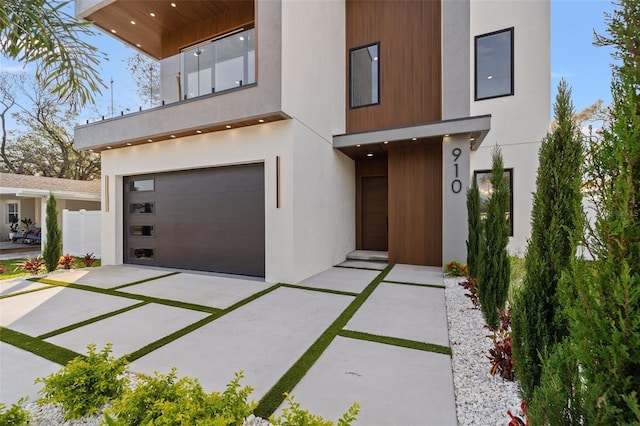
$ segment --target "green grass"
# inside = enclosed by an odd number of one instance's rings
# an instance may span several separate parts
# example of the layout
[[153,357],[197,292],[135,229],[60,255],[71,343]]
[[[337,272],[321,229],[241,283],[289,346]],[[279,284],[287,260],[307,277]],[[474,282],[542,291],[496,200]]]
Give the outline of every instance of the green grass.
[[65,365],[70,361],[75,358],[82,355],[70,350],[47,342],[7,328],[0,327],[0,341],[24,350],[61,365]]
[[[0,280],[6,280],[24,276],[31,276],[32,274],[17,269],[18,264],[22,263],[28,258],[22,257],[16,258],[4,260],[0,260],[0,265],[3,265],[5,272],[0,274]],[[75,257],[75,261],[73,267],[76,269],[85,268],[85,267],[81,257]],[[98,267],[102,265],[100,259],[96,259],[91,267]],[[58,267],[58,271],[63,268]]]
[[385,344],[412,349],[442,354],[451,356],[452,352],[450,347],[435,344],[416,341],[400,338],[376,335],[367,333],[349,330],[343,330],[337,335],[344,337],[360,340],[362,340]]

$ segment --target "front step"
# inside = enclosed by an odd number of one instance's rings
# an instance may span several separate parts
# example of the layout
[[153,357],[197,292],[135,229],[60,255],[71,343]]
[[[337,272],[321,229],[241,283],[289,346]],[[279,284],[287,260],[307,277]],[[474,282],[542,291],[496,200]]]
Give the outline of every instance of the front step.
[[347,255],[345,259],[350,260],[373,261],[384,262],[388,262],[388,251],[359,250],[355,250]]

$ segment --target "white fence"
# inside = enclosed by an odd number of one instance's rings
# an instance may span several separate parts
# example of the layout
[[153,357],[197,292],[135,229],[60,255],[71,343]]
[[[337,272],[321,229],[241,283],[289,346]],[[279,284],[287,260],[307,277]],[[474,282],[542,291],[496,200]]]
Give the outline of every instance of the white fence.
[[84,210],[76,211],[71,211],[64,209],[62,213],[62,246],[63,254],[68,254],[81,257],[89,253],[93,253],[96,258],[100,258],[101,238],[101,211],[88,211]]

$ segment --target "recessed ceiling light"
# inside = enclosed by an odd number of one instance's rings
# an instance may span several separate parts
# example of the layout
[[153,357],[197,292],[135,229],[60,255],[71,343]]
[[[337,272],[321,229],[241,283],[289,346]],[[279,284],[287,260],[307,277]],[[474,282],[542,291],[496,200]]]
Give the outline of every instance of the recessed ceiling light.
[[153,12],[151,12],[148,14],[152,17],[155,17],[157,15]]
[[449,134],[445,134],[444,137],[449,137],[450,135]]
[[475,139],[476,138],[472,137],[471,136],[470,141],[475,141]]
[[367,153],[367,157],[373,157],[374,154],[372,153]]
[[129,146],[133,145],[130,143],[125,144],[128,146]]
[[224,126],[228,129],[229,129],[233,126],[229,125]]
[[175,138],[177,136],[173,135],[170,135],[171,138]]
[[111,33],[116,34],[117,33],[115,29],[111,29]]
[[153,140],[151,139],[147,139],[147,142],[153,142]]
[[494,76],[490,75],[486,78],[489,80],[493,78],[493,77]]
[[137,42],[136,47],[140,48],[142,46],[140,45],[142,44],[138,43]]
[[197,134],[201,134],[203,132],[201,130],[197,130],[196,132]]
[[170,6],[175,8],[176,7],[176,3],[171,2],[173,3],[170,4],[172,5]]
[[112,147],[111,146],[107,146],[107,149],[112,149]]
[[239,39],[240,41],[244,41],[245,37],[244,39],[244,36],[240,36]]
[[378,59],[377,55],[376,57],[373,58],[374,61],[377,61]]
[[359,147],[362,145],[358,144],[355,146]]
[[259,119],[258,121],[259,123],[263,123],[266,121],[263,119]]
[[389,141],[385,141],[382,143],[387,144],[389,143]]
[[137,23],[133,20],[132,20],[129,22],[133,25],[134,25]]
[[414,137],[413,136],[412,141],[416,141],[417,139],[418,138]]

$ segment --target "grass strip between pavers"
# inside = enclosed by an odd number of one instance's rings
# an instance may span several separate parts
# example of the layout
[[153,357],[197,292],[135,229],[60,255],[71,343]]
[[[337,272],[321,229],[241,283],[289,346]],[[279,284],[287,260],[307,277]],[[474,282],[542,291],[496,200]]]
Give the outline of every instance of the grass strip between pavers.
[[27,294],[44,290],[54,288],[54,286],[50,285],[48,285],[43,287],[27,290],[19,291],[12,293],[0,296],[0,300],[11,297],[16,296]]
[[42,340],[38,338],[35,338],[19,332],[2,327],[0,327],[0,341],[6,343],[34,354],[63,366],[73,359],[79,356],[84,356],[68,349],[64,348]]
[[367,333],[349,330],[343,330],[337,334],[343,337],[360,340],[368,341],[401,347],[436,353],[452,356],[451,347],[428,343],[393,337],[383,336]]
[[284,287],[295,289],[305,290],[333,294],[348,296],[357,296],[359,293],[349,292],[343,291],[330,289],[320,288],[290,284],[283,284],[283,288]]
[[381,269],[375,268],[359,267],[355,266],[351,266],[335,265],[335,267],[347,269],[365,270],[370,271],[376,271],[380,272],[383,270]]
[[273,291],[282,286],[282,284],[277,284],[252,295],[232,305],[224,310],[217,312],[177,331],[153,342],[125,356],[128,362],[132,362],[156,350],[165,345],[170,343],[219,318],[243,306],[260,297]]
[[280,379],[263,397],[254,411],[255,415],[263,418],[267,418],[274,413],[277,408],[281,405],[285,398],[284,394],[290,392],[295,386],[301,380],[330,344],[357,311],[391,270],[394,265],[390,263],[348,306],[338,317],[319,337]]
[[438,284],[430,284],[412,283],[408,282],[392,281],[384,280],[384,283],[391,284],[404,285],[420,287],[427,287],[432,288],[445,289],[445,285],[443,283],[442,285]]
[[66,332],[67,332],[90,324],[121,314],[148,304],[150,302],[142,302],[121,309],[100,315],[92,318],[57,329],[41,335],[36,337],[43,340]]
[[137,281],[131,283],[123,284],[122,285],[111,288],[113,290],[117,290],[123,288],[140,284],[164,278],[171,276],[180,274],[180,272],[175,271],[177,272],[173,272],[154,277],[152,277]]
[[79,284],[62,282],[49,279],[41,279],[36,282],[86,291],[112,296],[126,298],[151,303],[159,304],[186,309],[213,314],[221,312],[223,311],[220,309],[207,306],[184,302],[141,295],[112,289],[106,289]]

